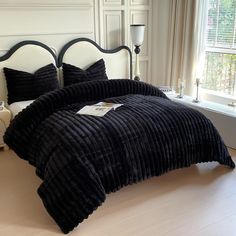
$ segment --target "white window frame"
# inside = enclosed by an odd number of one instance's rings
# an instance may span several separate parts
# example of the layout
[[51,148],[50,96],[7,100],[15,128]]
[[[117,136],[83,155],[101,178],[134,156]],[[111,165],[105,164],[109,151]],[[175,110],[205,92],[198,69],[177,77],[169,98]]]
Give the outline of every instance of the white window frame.
[[[236,101],[236,93],[235,96],[234,96],[222,93],[218,91],[211,90],[202,88],[201,91],[201,95],[204,100],[208,100],[210,101],[219,103],[224,104],[228,104],[232,102],[232,101]],[[229,54],[236,54],[236,50],[232,49],[225,48],[221,47],[206,47],[205,52],[211,52]],[[234,91],[236,91],[236,84],[235,82],[235,87]]]
[[208,52],[222,53],[227,54],[236,54],[236,50],[234,49],[230,49],[222,47],[206,47],[205,51]]
[[[211,90],[202,88],[201,91],[202,98],[207,100],[223,104],[228,104],[232,102],[232,101],[236,101],[236,94],[234,96],[222,93],[218,91]],[[234,48],[233,50],[234,44],[231,45],[231,48],[226,48],[220,45],[221,44],[216,44],[213,46],[206,46],[205,51],[206,52],[220,53],[229,54],[236,54],[236,50]],[[236,17],[235,20],[234,28],[233,43],[236,36]],[[236,92],[236,82],[235,84],[235,90],[234,88],[235,94]]]

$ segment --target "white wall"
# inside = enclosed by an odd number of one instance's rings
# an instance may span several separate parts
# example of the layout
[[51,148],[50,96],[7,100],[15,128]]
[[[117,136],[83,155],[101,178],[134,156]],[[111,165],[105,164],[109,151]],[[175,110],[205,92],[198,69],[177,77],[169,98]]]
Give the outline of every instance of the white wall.
[[0,49],[2,54],[13,45],[18,42],[24,40],[36,40],[41,41],[52,47],[58,51],[64,43],[73,38],[83,36],[96,39],[96,27],[97,17],[96,10],[97,10],[96,1],[90,0],[72,0],[68,1],[64,0],[18,0],[4,1],[0,0]]
[[24,40],[38,40],[52,47],[56,53],[60,50],[63,45],[70,40],[79,37],[87,37],[92,39],[105,48],[114,48],[123,44],[132,47],[130,38],[129,25],[132,23],[145,23],[146,27],[145,40],[141,50],[141,71],[143,80],[148,82],[151,75],[151,43],[152,11],[152,0],[0,0],[0,55],[2,55],[12,46],[18,42]]

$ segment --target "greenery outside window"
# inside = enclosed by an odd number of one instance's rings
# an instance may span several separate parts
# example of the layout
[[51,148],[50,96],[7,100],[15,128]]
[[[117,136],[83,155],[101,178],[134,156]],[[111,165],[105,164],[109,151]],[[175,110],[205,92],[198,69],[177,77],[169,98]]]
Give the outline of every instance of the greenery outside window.
[[208,19],[207,26],[206,45],[205,58],[204,73],[202,87],[205,89],[212,90],[222,94],[234,96],[236,95],[236,0],[208,0]]

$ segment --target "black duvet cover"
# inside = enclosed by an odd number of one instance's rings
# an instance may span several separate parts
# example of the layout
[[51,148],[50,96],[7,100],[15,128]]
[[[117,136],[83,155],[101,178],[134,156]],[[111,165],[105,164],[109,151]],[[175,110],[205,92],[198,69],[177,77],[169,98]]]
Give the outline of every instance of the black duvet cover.
[[[107,81],[88,82],[72,86],[43,95],[21,113],[13,120],[4,137],[6,143],[22,158],[27,160],[36,167],[36,172],[43,181],[38,192],[48,212],[52,216],[63,232],[67,233],[85,219],[99,206],[104,202],[107,193],[114,192],[123,186],[137,182],[153,176],[157,176],[172,170],[203,162],[216,161],[231,168],[235,166],[221,138],[211,122],[200,113],[183,105],[170,101],[163,93],[153,86],[130,80],[111,80]],[[76,112],[86,104],[92,104],[102,101],[125,104],[117,109],[109,112],[103,117],[98,117],[76,114]]]

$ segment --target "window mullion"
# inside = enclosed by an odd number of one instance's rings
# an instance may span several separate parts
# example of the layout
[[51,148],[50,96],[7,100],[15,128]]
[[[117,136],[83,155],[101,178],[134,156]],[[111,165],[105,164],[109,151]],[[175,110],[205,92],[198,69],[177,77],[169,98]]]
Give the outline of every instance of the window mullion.
[[236,48],[236,45],[234,44],[236,35],[236,9],[235,7],[235,11],[234,24],[234,29],[232,43],[232,48]]
[[220,0],[217,0],[217,18],[215,19],[217,19],[216,23],[217,22],[216,27],[216,31],[214,45],[215,47],[218,41],[218,35],[219,21],[219,12],[220,4]]
[[226,54],[236,54],[236,50],[234,49],[225,48],[217,47],[206,47],[206,51],[209,52],[221,53]]
[[[234,84],[234,89],[233,93],[235,97],[236,93],[236,63],[231,63],[234,65],[232,65],[234,69],[233,71],[235,75],[234,76],[234,82],[233,80]],[[233,61],[233,58],[232,59]]]

